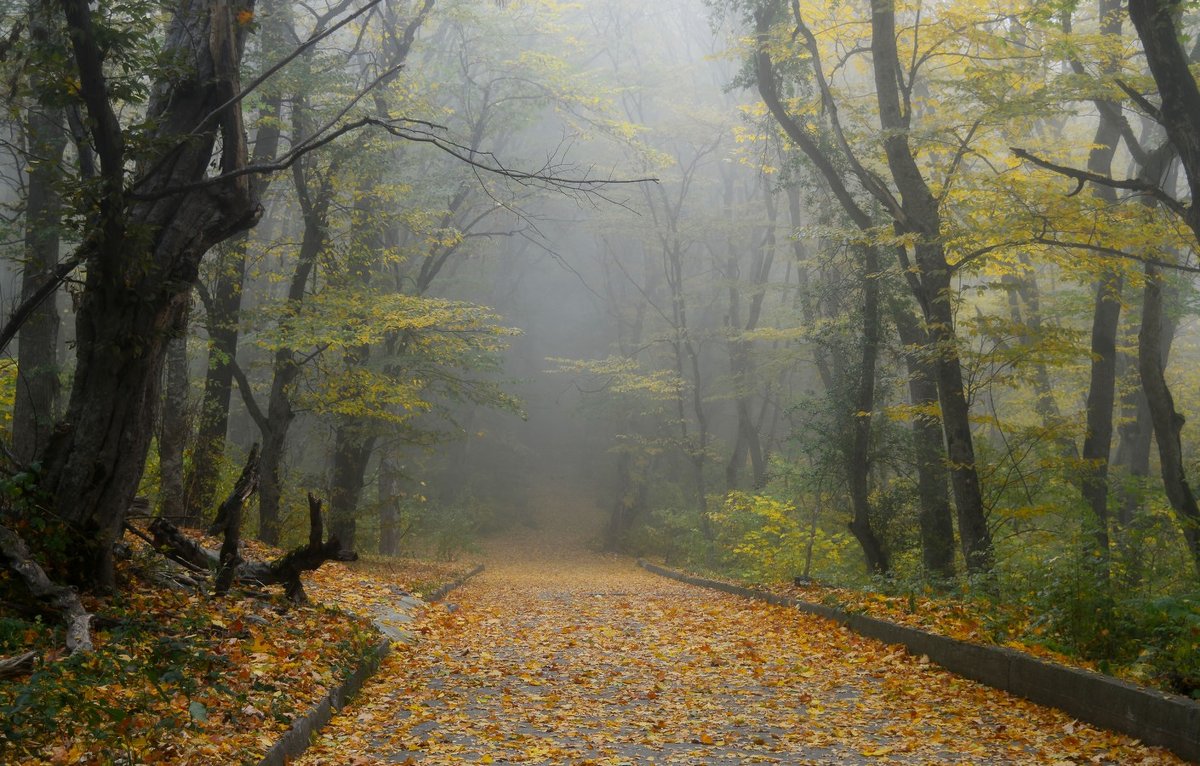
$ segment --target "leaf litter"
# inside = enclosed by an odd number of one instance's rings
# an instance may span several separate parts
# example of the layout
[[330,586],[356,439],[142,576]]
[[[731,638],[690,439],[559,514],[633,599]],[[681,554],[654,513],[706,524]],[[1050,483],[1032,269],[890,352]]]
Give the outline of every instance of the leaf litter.
[[452,597],[454,604],[432,606],[416,624],[421,643],[391,656],[353,704],[329,726],[299,763],[303,766],[482,763],[593,764],[890,763],[905,764],[1180,764],[1175,756],[951,674],[899,648],[863,638],[835,624],[797,611],[685,586],[642,572],[626,559],[518,544],[493,557],[486,572]]

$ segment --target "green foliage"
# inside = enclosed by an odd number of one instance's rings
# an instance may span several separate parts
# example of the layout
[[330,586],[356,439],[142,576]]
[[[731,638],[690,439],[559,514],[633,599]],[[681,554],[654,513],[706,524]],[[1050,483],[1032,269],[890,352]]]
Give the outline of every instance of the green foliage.
[[725,497],[722,508],[711,515],[718,543],[725,553],[726,561],[740,577],[761,582],[787,581],[807,571],[827,573],[842,568],[846,548],[851,542],[845,533],[829,533],[809,519],[803,519],[794,504],[763,495],[732,492]]
[[705,538],[700,521],[694,508],[670,506],[654,508],[641,526],[631,534],[630,548],[662,557],[669,564],[685,565],[697,569],[706,569],[711,558],[712,546]]
[[1143,640],[1138,662],[1152,667],[1154,673],[1164,679],[1176,691],[1200,700],[1200,592],[1191,592],[1173,596],[1165,596],[1141,603],[1135,614],[1135,635]]
[[13,417],[17,384],[17,365],[14,359],[0,359],[0,438],[6,443],[11,443],[12,437]]
[[[140,749],[135,740],[192,724],[185,717],[154,717],[150,732],[129,724],[144,716],[153,702],[168,700],[178,694],[188,698],[202,688],[224,689],[222,680],[230,665],[226,657],[189,635],[187,629],[200,630],[208,626],[207,620],[197,616],[189,622],[186,613],[181,620],[181,634],[165,634],[129,605],[116,602],[105,616],[117,625],[106,633],[104,644],[94,652],[76,655],[44,664],[25,680],[11,683],[0,698],[0,741],[9,743],[7,753],[20,753],[27,742],[38,746],[65,720],[89,727],[113,754]],[[78,695],[76,686],[102,687],[128,681],[130,675],[143,677],[147,682],[138,693],[115,699]],[[129,655],[137,653],[140,659],[135,663]],[[131,647],[139,644],[145,649],[136,651]]]

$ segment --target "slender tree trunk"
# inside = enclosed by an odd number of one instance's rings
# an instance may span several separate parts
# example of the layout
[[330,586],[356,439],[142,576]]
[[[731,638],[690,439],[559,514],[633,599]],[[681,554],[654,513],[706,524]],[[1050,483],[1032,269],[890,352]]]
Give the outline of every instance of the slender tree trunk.
[[937,381],[962,549],[969,572],[990,573],[994,562],[993,546],[980,487],[954,318],[952,273],[942,244],[940,206],[922,175],[908,141],[908,115],[902,112],[898,85],[902,80],[896,41],[894,0],[872,0],[872,49],[877,100],[884,137],[883,143],[890,173],[900,195],[900,217],[896,221],[903,230],[918,237],[912,251],[920,273],[918,298],[937,353]]
[[[58,187],[62,178],[61,164],[67,141],[63,109],[36,102],[30,106],[26,127],[27,144],[30,155],[25,204],[24,259],[21,292],[22,300],[27,300],[43,286],[59,260],[62,202]],[[57,351],[60,322],[56,293],[52,293],[34,311],[20,330],[18,353],[18,383],[14,398],[12,443],[14,456],[28,463],[47,445],[59,405],[60,389]],[[33,2],[30,11],[30,31],[34,46],[60,48],[64,41],[51,31],[48,4]],[[38,71],[30,76],[31,91],[45,94],[47,85]]]
[[286,439],[294,414],[291,407],[288,391],[299,372],[291,351],[286,349],[276,352],[273,368],[272,386],[265,418],[259,424],[263,442],[260,463],[258,539],[273,546],[280,542],[280,533],[283,463],[286,452]]
[[[1124,567],[1124,579],[1127,587],[1136,587],[1141,580],[1141,550],[1136,536],[1143,520],[1147,484],[1150,476],[1150,457],[1155,434],[1146,394],[1137,375],[1137,358],[1124,356],[1121,358],[1131,365],[1135,382],[1122,400],[1123,410],[1122,424],[1119,429],[1119,441],[1113,464],[1120,469],[1122,480],[1118,485],[1118,499],[1116,526],[1118,547],[1121,551]],[[1163,367],[1167,366],[1178,323],[1172,313],[1165,311],[1160,332],[1160,354]]]
[[910,402],[920,411],[912,422],[913,457],[917,473],[917,489],[920,508],[919,523],[923,565],[926,571],[944,580],[951,580],[955,573],[953,516],[949,496],[942,425],[936,415],[930,413],[938,407],[938,393],[933,369],[923,354],[928,347],[928,339],[919,319],[905,307],[893,300],[892,314],[901,342],[905,346],[904,357],[907,369]]
[[[279,542],[282,468],[288,430],[294,417],[289,390],[301,371],[294,349],[282,348],[275,353],[271,388],[265,419],[259,423],[263,441],[260,470],[259,509],[259,539],[270,544]],[[293,165],[293,177],[304,225],[304,231],[287,298],[289,305],[296,306],[303,301],[308,280],[327,243],[328,212],[332,201],[331,179],[336,174],[333,167],[328,168],[321,183],[313,188],[309,187],[307,163],[303,159]],[[296,134],[303,135],[304,107],[299,101],[295,107]]]
[[[198,412],[198,426],[192,454],[192,463],[185,482],[186,496],[184,525],[198,527],[216,502],[222,460],[224,456],[233,383],[233,366],[237,355],[242,291],[250,236],[247,231],[217,250],[217,276],[211,298],[207,305],[208,360],[203,397]],[[251,164],[270,164],[278,154],[281,132],[282,97],[277,93],[269,93],[260,107]],[[262,19],[261,44],[262,55],[267,58],[283,55],[287,21],[279,0],[263,0],[260,5]],[[255,196],[262,197],[270,183],[270,176],[253,176],[250,185]]]
[[1180,436],[1184,422],[1183,416],[1178,413],[1164,375],[1163,344],[1162,331],[1164,322],[1163,318],[1162,275],[1157,266],[1146,264],[1146,285],[1143,291],[1142,323],[1138,338],[1138,352],[1139,370],[1154,430],[1160,461],[1160,468],[1166,495],[1182,528],[1185,541],[1198,575],[1200,575],[1200,507],[1186,477]]
[[189,427],[187,396],[189,384],[186,329],[186,312],[184,324],[178,330],[180,335],[170,340],[167,347],[166,370],[166,381],[158,441],[160,478],[160,489],[158,515],[174,520],[184,515],[184,459]]
[[[1091,339],[1091,369],[1086,411],[1087,422],[1082,450],[1083,468],[1081,492],[1091,511],[1092,552],[1097,560],[1099,578],[1106,581],[1108,577],[1109,542],[1108,473],[1112,442],[1117,360],[1116,339],[1118,333],[1123,277],[1119,270],[1108,270],[1100,276],[1095,288],[1095,303]],[[1112,160],[1120,140],[1120,126],[1111,115],[1119,112],[1119,105],[1108,101],[1102,110],[1088,161],[1088,171],[1106,176],[1111,173]],[[1098,6],[1101,33],[1115,39],[1121,35],[1120,3],[1113,0],[1100,0]],[[1111,187],[1095,186],[1095,195],[1109,204],[1116,204],[1116,193]]]
[[379,507],[379,542],[378,551],[382,556],[398,556],[401,536],[399,507],[401,495],[401,473],[394,458],[384,449],[380,461],[378,483]]
[[1092,551],[1106,571],[1109,545],[1108,524],[1108,467],[1112,440],[1117,358],[1116,337],[1121,307],[1121,292],[1123,279],[1119,272],[1109,271],[1095,285],[1095,306],[1091,339],[1091,372],[1087,403],[1087,426],[1081,455],[1083,460],[1081,492],[1091,511],[1091,525]]
[[[1010,316],[1014,324],[1021,328],[1020,341],[1025,344],[1032,344],[1043,329],[1043,320],[1040,308],[1040,295],[1036,275],[1031,273],[1023,276],[1004,277],[1004,281],[1011,285],[1009,294]],[[1054,395],[1053,387],[1046,364],[1039,360],[1034,363],[1031,384],[1036,397],[1034,407],[1045,428],[1056,434],[1060,452],[1064,458],[1075,462],[1080,458],[1079,448],[1074,439],[1060,433],[1064,421]],[[1033,265],[1028,255],[1021,253],[1019,257],[1022,265],[1032,271]]]
[[848,477],[853,517],[849,527],[862,548],[871,574],[886,575],[890,569],[890,558],[872,526],[870,497],[871,449],[872,426],[875,396],[876,369],[880,337],[879,280],[879,256],[876,248],[868,246],[861,249],[862,264],[861,285],[863,298],[860,365],[853,411],[850,415],[852,436],[851,447],[848,457]]

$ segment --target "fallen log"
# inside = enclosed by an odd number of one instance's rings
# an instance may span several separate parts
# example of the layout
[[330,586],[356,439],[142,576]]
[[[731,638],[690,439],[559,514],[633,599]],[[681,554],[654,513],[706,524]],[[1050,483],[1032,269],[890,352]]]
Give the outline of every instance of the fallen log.
[[[240,554],[234,567],[224,568],[222,553],[206,548],[185,535],[169,521],[160,517],[152,522],[149,529],[156,547],[173,558],[180,558],[195,566],[220,574],[223,570],[232,573],[231,582],[255,586],[282,585],[288,598],[298,604],[308,601],[301,579],[302,572],[314,571],[328,561],[353,561],[358,559],[356,552],[342,550],[336,535],[323,542],[322,501],[309,493],[310,532],[308,545],[294,550],[271,562],[241,560]],[[226,537],[221,551],[225,551],[230,538],[227,525]],[[227,517],[239,516],[238,512]]]
[[33,651],[28,651],[22,654],[7,658],[0,658],[0,680],[21,676],[29,673],[33,670],[37,653]]
[[93,645],[90,636],[90,623],[92,616],[83,606],[76,591],[70,587],[54,583],[33,557],[26,544],[16,533],[0,524],[0,549],[5,565],[21,579],[31,595],[40,602],[62,615],[67,625],[65,645],[71,654],[92,651]]

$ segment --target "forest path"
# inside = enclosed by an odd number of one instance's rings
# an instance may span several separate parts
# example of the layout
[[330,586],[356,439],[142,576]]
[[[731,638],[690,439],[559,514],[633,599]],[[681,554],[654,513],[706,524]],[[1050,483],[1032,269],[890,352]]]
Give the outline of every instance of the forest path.
[[329,726],[300,765],[514,763],[565,764],[810,764],[902,763],[909,764],[1139,764],[1182,763],[1160,751],[1141,748],[1127,738],[1076,723],[1063,713],[1040,707],[946,673],[898,649],[860,637],[829,622],[791,610],[682,585],[641,571],[628,559],[594,554],[582,546],[588,525],[529,529],[488,546],[485,572],[449,597],[454,604],[431,606],[420,628],[425,637],[413,652],[394,653],[353,704]]

